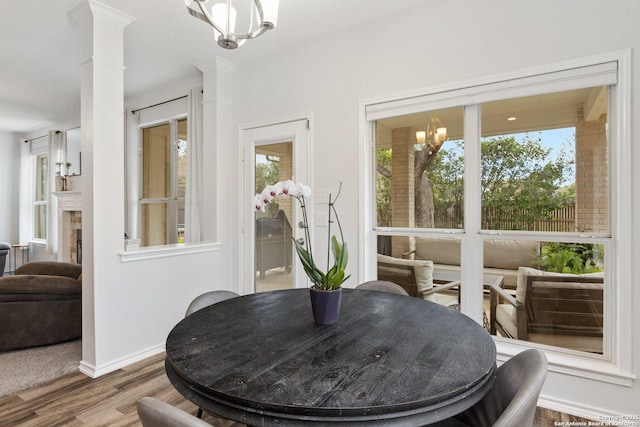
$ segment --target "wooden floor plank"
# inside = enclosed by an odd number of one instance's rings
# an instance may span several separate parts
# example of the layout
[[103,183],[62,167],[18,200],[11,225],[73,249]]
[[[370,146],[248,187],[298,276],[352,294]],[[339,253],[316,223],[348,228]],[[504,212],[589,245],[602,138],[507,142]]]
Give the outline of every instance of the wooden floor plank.
[[[92,379],[80,373],[75,373],[39,387],[17,393],[0,399],[0,426],[39,427],[43,426],[86,427],[140,427],[135,403],[142,397],[152,396],[192,414],[197,413],[197,407],[192,403],[184,399],[171,385],[165,374],[164,365],[164,354],[159,354],[96,379]],[[552,426],[557,422],[572,422],[589,421],[574,416],[538,408],[534,426]],[[218,427],[244,427],[244,424],[219,418],[205,413],[202,419]]]

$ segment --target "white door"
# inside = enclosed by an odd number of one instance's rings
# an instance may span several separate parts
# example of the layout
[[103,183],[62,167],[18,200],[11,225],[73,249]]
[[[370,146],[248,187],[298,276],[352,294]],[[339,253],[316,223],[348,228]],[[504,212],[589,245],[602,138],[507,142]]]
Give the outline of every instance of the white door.
[[258,292],[307,286],[307,278],[302,267],[298,261],[291,237],[298,239],[304,238],[304,232],[301,209],[296,199],[282,196],[267,206],[265,212],[257,211],[253,203],[255,194],[260,193],[266,185],[274,184],[279,181],[290,180],[310,185],[308,168],[309,160],[309,131],[307,118],[284,123],[250,128],[242,130],[244,155],[243,240],[243,277],[244,293]]

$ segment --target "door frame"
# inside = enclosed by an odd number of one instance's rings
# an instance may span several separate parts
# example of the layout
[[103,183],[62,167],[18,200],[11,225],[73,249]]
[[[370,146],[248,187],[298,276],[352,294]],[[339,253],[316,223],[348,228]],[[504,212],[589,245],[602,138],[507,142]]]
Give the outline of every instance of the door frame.
[[[310,155],[312,151],[311,114],[306,114],[276,121],[240,126],[241,174],[242,191],[240,211],[242,214],[239,251],[240,261],[240,293],[244,295],[255,292],[255,251],[255,238],[253,230],[254,214],[253,206],[255,175],[255,145],[264,145],[291,141],[293,153],[293,182],[301,182],[313,188]],[[297,256],[293,252],[292,257],[293,284],[294,288],[307,287],[308,279],[302,267],[297,261]],[[301,209],[296,202],[295,215],[291,222],[292,232],[295,238],[304,237],[304,230],[298,227],[301,213]],[[313,204],[309,203],[307,207],[309,218],[313,218]],[[313,229],[311,225],[309,232],[313,235]]]

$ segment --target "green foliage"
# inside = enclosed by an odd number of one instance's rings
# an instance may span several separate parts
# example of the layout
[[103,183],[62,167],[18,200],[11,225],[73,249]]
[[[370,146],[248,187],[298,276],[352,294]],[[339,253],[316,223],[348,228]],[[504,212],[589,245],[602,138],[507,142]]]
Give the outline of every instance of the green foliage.
[[[377,214],[377,221],[379,226],[391,226],[391,177],[378,172],[376,175],[376,192]],[[392,162],[391,148],[376,149],[376,159],[378,168],[390,173]]]
[[[526,135],[521,141],[512,136],[503,136],[484,139],[481,143],[482,175],[482,207],[488,209],[498,217],[509,216],[513,224],[526,224],[534,220],[549,219],[552,212],[559,208],[572,205],[575,200],[575,184],[563,187],[562,183],[574,179],[570,175],[574,161],[563,150],[553,159],[551,149],[545,149],[539,139],[533,139]],[[462,141],[449,141],[438,152],[425,173],[432,184],[435,211],[441,212],[453,206],[459,207],[459,222],[462,222],[464,157]],[[486,224],[490,228],[499,228],[498,225]]]
[[585,243],[575,243],[551,242],[542,246],[538,262],[541,268],[547,271],[565,273],[581,274],[602,271],[601,262],[602,246]]
[[558,192],[561,185],[568,176],[572,162],[563,151],[554,159],[550,159],[551,149],[546,149],[542,147],[539,140],[529,138],[528,134],[521,142],[512,137],[489,138],[482,142],[482,164],[483,168],[482,179],[482,205],[498,210],[508,207],[514,210],[523,210],[521,220],[526,222],[535,219],[550,217],[550,213],[566,204],[568,200]]
[[443,212],[453,206],[459,207],[459,219],[457,222],[461,224],[463,212],[462,208],[464,203],[464,182],[463,178],[464,166],[463,145],[461,141],[450,141],[447,148],[442,148],[436,155],[425,172],[432,186],[433,198],[435,212]]
[[326,274],[316,266],[312,254],[302,245],[292,238],[299,258],[307,275],[312,282],[315,288],[323,290],[335,290],[340,288],[341,284],[348,280],[350,276],[346,276],[345,272],[348,261],[348,253],[346,241],[340,244],[335,236],[332,236],[331,243],[334,262],[333,266],[329,268]]

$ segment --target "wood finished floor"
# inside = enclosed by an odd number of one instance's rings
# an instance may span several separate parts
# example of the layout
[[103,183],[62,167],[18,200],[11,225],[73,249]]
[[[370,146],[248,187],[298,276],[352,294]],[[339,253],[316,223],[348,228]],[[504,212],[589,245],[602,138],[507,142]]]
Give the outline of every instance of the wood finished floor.
[[[195,415],[197,407],[183,398],[170,384],[165,374],[164,365],[164,353],[95,379],[91,379],[80,373],[72,374],[40,387],[27,390],[0,399],[0,426],[40,427],[71,426],[140,426],[136,410],[136,401],[145,396],[153,396]],[[534,427],[552,426],[559,421],[587,421],[576,417],[538,408]],[[245,425],[206,414],[202,417],[208,422],[218,427],[241,427]]]

